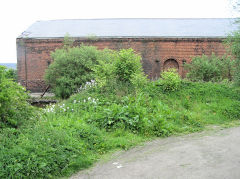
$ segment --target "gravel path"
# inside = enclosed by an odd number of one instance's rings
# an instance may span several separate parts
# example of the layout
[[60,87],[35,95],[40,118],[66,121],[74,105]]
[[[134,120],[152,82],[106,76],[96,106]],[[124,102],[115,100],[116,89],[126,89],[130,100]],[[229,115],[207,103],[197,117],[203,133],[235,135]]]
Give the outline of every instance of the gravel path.
[[119,153],[112,157],[112,159],[106,162],[100,162],[90,169],[82,171],[70,178],[75,179],[81,178],[112,179],[120,179],[149,178],[172,179],[240,179],[240,127],[236,127],[222,130],[218,129],[210,131],[205,131],[201,133],[192,134],[187,136],[171,137],[163,139],[158,139],[148,143],[143,146],[139,146],[128,151]]

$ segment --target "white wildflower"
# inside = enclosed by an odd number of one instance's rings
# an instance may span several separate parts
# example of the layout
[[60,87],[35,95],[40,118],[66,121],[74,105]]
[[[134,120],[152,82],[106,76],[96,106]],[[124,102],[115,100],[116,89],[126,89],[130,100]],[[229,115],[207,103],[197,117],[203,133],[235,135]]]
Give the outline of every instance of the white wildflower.
[[85,84],[80,86],[80,87],[75,91],[79,93],[80,92],[83,90],[85,90],[89,88],[93,88],[91,87],[96,86],[96,84],[95,80],[92,80],[85,83]]
[[121,164],[116,167],[118,168],[122,168],[123,166]]

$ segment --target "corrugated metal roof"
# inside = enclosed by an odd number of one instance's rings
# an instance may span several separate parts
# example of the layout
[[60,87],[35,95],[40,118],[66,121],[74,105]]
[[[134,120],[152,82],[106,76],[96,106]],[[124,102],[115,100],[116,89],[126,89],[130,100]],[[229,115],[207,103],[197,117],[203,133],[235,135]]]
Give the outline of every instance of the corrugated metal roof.
[[165,18],[147,19],[141,18],[139,19],[87,19],[65,20],[59,20],[37,21],[18,37],[21,38],[53,38],[64,37],[68,33],[72,37],[91,37],[93,36],[105,38],[115,38],[138,37],[147,37],[186,38],[218,38],[225,37],[231,32],[237,29],[238,25],[234,23],[235,19],[227,18]]

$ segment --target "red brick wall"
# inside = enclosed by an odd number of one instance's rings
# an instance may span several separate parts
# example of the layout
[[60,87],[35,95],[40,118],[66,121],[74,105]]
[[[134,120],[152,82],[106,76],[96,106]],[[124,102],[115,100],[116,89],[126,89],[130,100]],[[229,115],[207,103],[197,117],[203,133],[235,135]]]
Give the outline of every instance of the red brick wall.
[[[184,71],[183,66],[184,61],[188,63],[190,62],[192,57],[203,54],[210,55],[214,52],[217,55],[221,56],[225,53],[225,49],[221,39],[195,39],[179,38],[175,39],[169,38],[128,38],[118,39],[120,38],[98,39],[94,40],[88,39],[82,39],[76,38],[74,43],[77,45],[83,43],[87,45],[93,45],[98,47],[98,49],[110,48],[110,49],[133,48],[138,54],[142,56],[143,69],[150,79],[155,79],[159,77],[161,71],[169,66],[179,66],[179,74],[184,77],[186,72]],[[19,82],[28,89],[35,92],[37,91],[41,91],[46,87],[43,80],[44,72],[48,65],[52,60],[50,56],[51,51],[62,46],[63,39],[17,39],[17,48],[18,70],[18,74]],[[166,61],[169,59],[173,59],[175,60]]]

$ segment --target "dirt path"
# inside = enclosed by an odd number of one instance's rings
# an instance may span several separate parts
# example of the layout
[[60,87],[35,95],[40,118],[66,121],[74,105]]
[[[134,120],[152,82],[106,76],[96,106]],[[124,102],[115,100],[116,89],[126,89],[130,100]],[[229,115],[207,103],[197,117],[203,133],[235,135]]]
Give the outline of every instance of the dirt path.
[[207,178],[212,179],[240,179],[240,127],[221,130],[219,129],[212,131],[206,131],[202,133],[187,135],[188,136],[172,137],[155,140],[144,145],[132,149],[126,152],[122,152],[106,163],[100,162],[94,167],[90,169],[82,171],[72,177],[72,179],[81,178],[96,178],[103,179],[107,178],[112,179],[119,178],[123,179],[142,178],[181,179],[203,179]]

